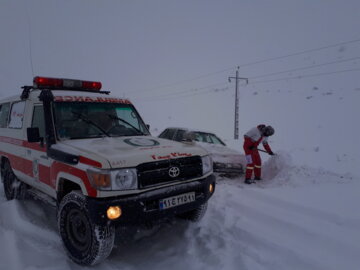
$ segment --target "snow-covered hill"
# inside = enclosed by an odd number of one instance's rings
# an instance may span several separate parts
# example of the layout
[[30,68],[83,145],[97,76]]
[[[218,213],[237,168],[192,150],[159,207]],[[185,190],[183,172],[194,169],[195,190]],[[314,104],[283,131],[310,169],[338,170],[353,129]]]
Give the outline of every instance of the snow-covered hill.
[[[134,235],[125,237],[125,240],[119,242],[109,258],[103,263],[92,268],[101,270],[120,269],[249,269],[281,270],[296,269],[356,269],[360,264],[360,212],[354,210],[359,203],[360,178],[349,175],[342,175],[325,170],[293,165],[289,153],[280,153],[263,164],[265,179],[255,185],[245,185],[242,178],[229,179],[219,177],[216,193],[210,201],[207,213],[201,222],[195,224],[177,220],[149,229],[142,228]],[[28,270],[43,269],[50,270],[83,269],[67,259],[57,231],[55,212],[51,207],[37,201],[7,201],[2,194],[0,200],[0,270]]]

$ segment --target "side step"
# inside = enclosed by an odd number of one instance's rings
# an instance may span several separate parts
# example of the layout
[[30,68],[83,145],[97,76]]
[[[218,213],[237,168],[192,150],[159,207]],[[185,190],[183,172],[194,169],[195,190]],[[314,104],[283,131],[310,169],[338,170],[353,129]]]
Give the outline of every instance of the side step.
[[39,200],[47,204],[48,204],[53,207],[56,208],[57,204],[56,205],[56,200],[48,195],[40,191],[33,188],[31,188],[27,190],[27,194],[36,200]]

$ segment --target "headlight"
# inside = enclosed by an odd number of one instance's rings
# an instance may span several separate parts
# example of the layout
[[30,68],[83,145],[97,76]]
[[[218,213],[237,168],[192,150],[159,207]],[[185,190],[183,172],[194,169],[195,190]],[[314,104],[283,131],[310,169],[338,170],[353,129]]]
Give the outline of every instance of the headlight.
[[136,189],[138,185],[137,184],[137,173],[136,169],[120,169],[122,170],[117,170],[111,171],[112,189],[113,190],[127,190]]
[[105,170],[89,169],[87,172],[91,183],[93,187],[99,190],[108,190],[106,191],[115,190],[130,190],[138,188],[137,179],[137,173],[136,169],[132,168],[127,169],[113,170]]
[[203,156],[202,159],[202,167],[203,175],[207,174],[208,173],[213,171],[213,165],[212,158],[209,156]]

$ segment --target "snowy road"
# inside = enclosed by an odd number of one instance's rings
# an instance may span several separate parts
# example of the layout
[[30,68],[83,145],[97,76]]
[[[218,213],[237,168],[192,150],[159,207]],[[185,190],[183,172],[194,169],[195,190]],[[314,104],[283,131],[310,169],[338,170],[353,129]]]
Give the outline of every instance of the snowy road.
[[[271,178],[255,185],[247,186],[242,183],[243,179],[219,179],[216,193],[210,203],[207,214],[199,224],[191,224],[178,220],[150,230],[143,230],[125,244],[119,244],[108,259],[102,264],[91,269],[182,269],[265,269],[269,270],[294,269],[357,269],[360,264],[360,212],[356,210],[360,202],[360,179],[338,175],[324,171],[287,165],[283,160],[274,160],[264,165],[264,169]],[[0,187],[0,270],[41,269],[51,270],[79,269],[83,268],[68,260],[63,250],[56,228],[55,215],[51,208],[37,201],[15,202],[7,202]]]

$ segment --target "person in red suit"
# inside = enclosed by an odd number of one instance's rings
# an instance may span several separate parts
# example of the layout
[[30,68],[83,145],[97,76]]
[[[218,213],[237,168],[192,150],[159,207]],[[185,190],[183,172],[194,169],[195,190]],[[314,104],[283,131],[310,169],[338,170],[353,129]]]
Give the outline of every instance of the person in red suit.
[[[269,145],[267,141],[269,136],[272,136],[274,133],[274,128],[270,126],[266,126],[261,124],[249,130],[244,136],[244,144],[243,146],[246,156],[247,163],[245,177],[245,183],[250,184],[255,183],[255,180],[261,180],[261,158],[259,152],[257,148],[260,143],[262,143],[265,149],[269,155],[274,155],[274,154]],[[253,171],[255,177],[253,181],[252,179]]]

